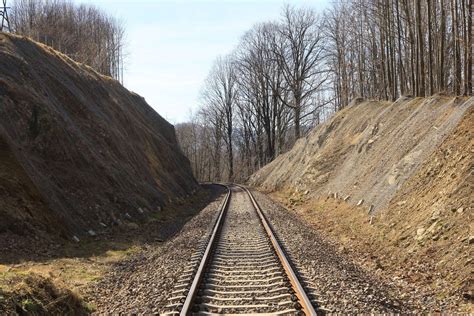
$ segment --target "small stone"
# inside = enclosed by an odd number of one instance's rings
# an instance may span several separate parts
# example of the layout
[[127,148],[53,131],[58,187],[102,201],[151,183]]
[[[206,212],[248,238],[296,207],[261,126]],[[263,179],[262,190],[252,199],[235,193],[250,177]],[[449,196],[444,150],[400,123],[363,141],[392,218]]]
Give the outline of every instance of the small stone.
[[80,242],[80,239],[76,236],[75,235],[71,238],[76,242]]
[[417,236],[420,236],[424,234],[425,230],[424,228],[418,228],[416,232]]
[[94,230],[89,230],[88,233],[90,236],[96,236],[96,234]]
[[304,193],[306,196],[309,192],[309,190],[306,190]]
[[433,212],[431,217],[431,221],[433,222],[438,220],[440,217],[440,212],[441,211],[437,210]]
[[125,216],[128,218],[132,218],[130,214],[129,213],[125,213]]
[[141,214],[145,213],[144,212],[142,208],[138,208],[138,212]]
[[468,239],[468,244],[473,244],[474,242],[474,236],[469,236]]
[[344,201],[348,201],[350,199],[350,195],[347,195],[344,199]]
[[132,222],[130,223],[129,223],[126,225],[130,228],[134,229],[138,229],[139,227],[140,226],[136,223]]
[[358,201],[360,202],[357,203],[357,206],[361,206],[363,204],[364,200],[362,199]]
[[455,211],[458,213],[463,213],[464,209],[464,207],[460,207]]
[[378,259],[376,259],[375,262],[376,267],[374,268],[383,270],[384,268],[380,260]]
[[103,227],[107,227],[108,226],[104,223],[102,222],[98,223]]
[[337,192],[333,194],[335,195],[333,195],[334,199],[337,199],[338,197],[338,193]]
[[467,300],[472,300],[474,297],[472,293],[470,292],[466,292],[462,294],[464,299]]
[[395,204],[398,206],[402,206],[406,204],[406,200],[402,201],[400,201]]
[[370,205],[369,210],[368,208],[368,212],[369,214],[373,212],[374,208],[374,205]]

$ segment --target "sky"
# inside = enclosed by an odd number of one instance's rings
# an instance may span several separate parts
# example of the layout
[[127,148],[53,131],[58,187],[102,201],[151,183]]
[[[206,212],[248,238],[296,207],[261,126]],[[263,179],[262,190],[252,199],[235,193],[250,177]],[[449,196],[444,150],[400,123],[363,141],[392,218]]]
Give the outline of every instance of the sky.
[[124,73],[124,86],[144,97],[148,103],[162,116],[173,124],[188,121],[192,112],[198,108],[202,86],[216,58],[228,54],[237,46],[242,35],[256,23],[275,20],[279,18],[283,6],[287,3],[297,6],[306,6],[321,11],[328,5],[329,0],[295,0],[291,1],[269,0],[142,0],[135,1],[114,0],[75,0],[75,2],[92,4],[121,20],[126,28],[126,61]]

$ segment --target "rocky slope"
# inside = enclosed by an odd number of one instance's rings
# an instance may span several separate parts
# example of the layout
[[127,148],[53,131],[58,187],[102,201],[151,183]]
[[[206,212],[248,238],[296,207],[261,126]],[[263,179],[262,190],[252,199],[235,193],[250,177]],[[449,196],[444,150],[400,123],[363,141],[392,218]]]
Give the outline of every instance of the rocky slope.
[[300,216],[338,243],[369,269],[403,285],[435,310],[470,310],[473,297],[472,262],[472,247],[474,240],[472,231],[474,198],[472,172],[474,164],[474,98],[435,96],[428,98],[402,98],[393,103],[357,100],[296,143],[293,149],[251,176],[250,183],[268,191],[274,191],[274,196]]
[[284,188],[297,188],[304,191],[309,190],[312,196],[338,192],[342,197],[350,196],[351,201],[365,200],[365,204],[373,204],[375,210],[385,207],[391,199],[425,160],[429,158],[436,148],[456,127],[466,110],[474,104],[474,99],[438,97],[426,98],[402,98],[393,103],[370,101],[360,103],[356,101],[350,106],[336,115],[330,120],[314,129],[308,136],[299,140],[291,150],[260,170],[251,177],[250,183],[267,189]]
[[58,232],[69,238],[86,234],[94,234],[104,227],[142,219],[152,212],[159,211],[163,205],[191,194],[197,187],[188,162],[178,147],[173,127],[150,107],[143,98],[127,90],[115,80],[101,75],[85,65],[79,64],[52,49],[25,38],[0,33],[0,218],[0,234],[24,234],[43,231]]

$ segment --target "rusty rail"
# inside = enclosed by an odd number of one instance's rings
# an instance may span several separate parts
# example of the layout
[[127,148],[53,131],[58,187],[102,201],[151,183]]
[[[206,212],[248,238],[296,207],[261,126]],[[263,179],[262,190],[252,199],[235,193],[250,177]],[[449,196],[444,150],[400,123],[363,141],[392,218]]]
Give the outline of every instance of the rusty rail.
[[192,307],[193,301],[196,295],[201,281],[203,277],[205,268],[211,257],[211,251],[221,226],[230,201],[231,191],[227,185],[226,187],[228,191],[221,206],[220,213],[212,231],[210,239],[203,256],[193,281],[190,289],[187,295],[182,309],[180,313],[181,316],[189,315]]
[[250,198],[254,207],[256,210],[269,237],[281,263],[287,274],[298,298],[303,310],[306,315],[316,315],[316,312],[303,287],[299,281],[285,254],[274,235],[271,227],[263,214],[260,207],[252,194],[245,186],[237,185],[241,188],[246,191]]

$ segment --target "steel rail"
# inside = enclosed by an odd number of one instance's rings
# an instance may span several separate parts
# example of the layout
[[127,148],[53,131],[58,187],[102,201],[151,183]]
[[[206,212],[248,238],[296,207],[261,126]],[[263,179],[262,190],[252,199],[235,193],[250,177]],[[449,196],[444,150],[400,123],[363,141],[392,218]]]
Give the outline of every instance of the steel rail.
[[[251,192],[246,187],[238,184],[234,185],[240,188],[247,193],[265,230],[266,233],[271,242],[275,252],[294,290],[303,311],[307,315],[317,315],[315,310],[303,287],[299,281],[284,252],[280,246],[275,236],[271,227],[267,221],[260,207]],[[183,304],[180,314],[182,316],[190,315],[192,311],[193,303],[199,289],[200,284],[204,276],[206,267],[210,261],[212,254],[212,250],[215,246],[215,242],[222,226],[229,204],[231,196],[231,190],[229,186],[227,186],[228,192],[222,204],[220,212],[213,229],[211,236],[192,283],[189,291]]]
[[229,187],[225,186],[228,191],[226,196],[221,207],[220,213],[217,219],[212,232],[210,239],[203,256],[190,289],[187,295],[181,311],[179,315],[184,316],[189,315],[192,307],[193,301],[197,293],[198,288],[201,281],[204,275],[205,268],[211,256],[212,247],[214,246],[214,241],[222,225],[223,219],[227,210],[230,201],[231,191]]
[[314,308],[303,287],[299,281],[296,274],[290,264],[290,263],[275,237],[272,229],[262,212],[261,209],[250,190],[242,185],[236,185],[246,191],[251,200],[253,205],[256,210],[268,236],[270,239],[280,261],[287,274],[298,298],[303,310],[306,315],[317,315],[317,314]]

